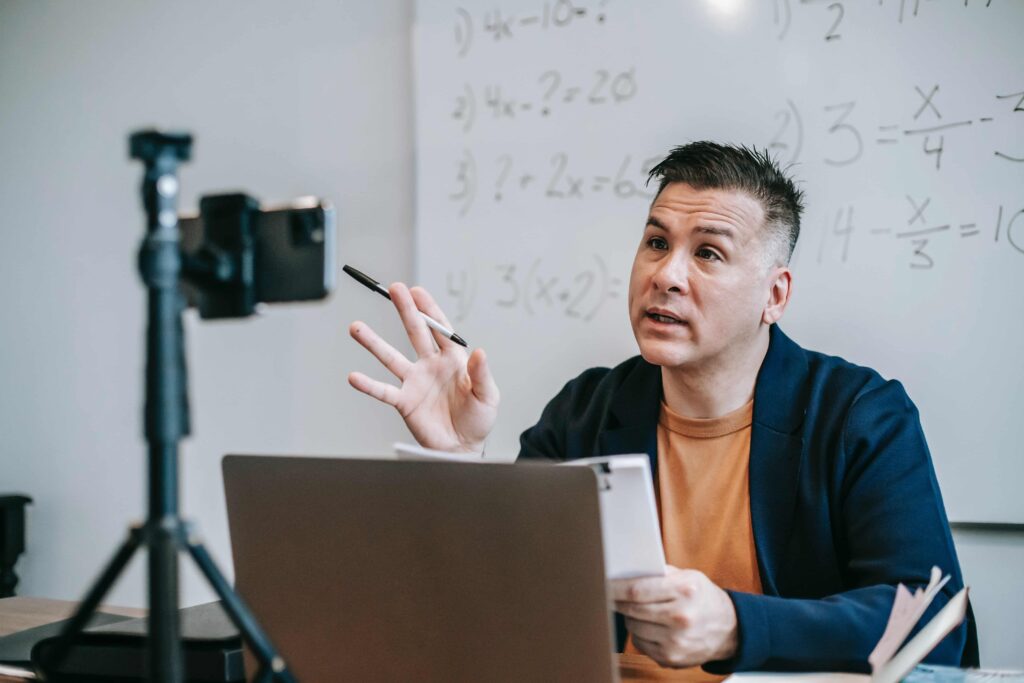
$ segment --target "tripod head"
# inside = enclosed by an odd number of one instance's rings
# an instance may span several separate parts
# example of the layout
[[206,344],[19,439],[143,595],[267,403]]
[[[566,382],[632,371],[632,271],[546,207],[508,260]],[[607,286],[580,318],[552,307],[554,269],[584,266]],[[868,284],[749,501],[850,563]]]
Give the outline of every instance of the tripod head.
[[[141,160],[146,167],[142,185],[143,204],[147,214],[147,229],[152,234],[161,229],[169,233],[177,224],[177,202],[179,185],[176,174],[180,163],[191,158],[192,136],[187,133],[162,132],[151,129],[134,132],[129,139],[129,151],[131,158]],[[144,262],[142,264],[144,280],[149,284],[151,276],[152,265]]]
[[130,157],[144,162],[147,166],[163,157],[169,157],[179,162],[191,160],[192,135],[181,132],[163,132],[150,129],[136,132],[130,136],[129,141]]

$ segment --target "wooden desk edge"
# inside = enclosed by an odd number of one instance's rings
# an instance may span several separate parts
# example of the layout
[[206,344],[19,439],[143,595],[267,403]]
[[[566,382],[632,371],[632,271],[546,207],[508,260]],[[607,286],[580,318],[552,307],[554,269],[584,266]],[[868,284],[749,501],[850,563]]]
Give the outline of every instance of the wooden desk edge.
[[[78,604],[76,601],[18,596],[0,599],[0,637],[28,629],[69,618]],[[147,609],[136,608],[101,605],[98,611],[132,617],[141,617],[146,615]]]

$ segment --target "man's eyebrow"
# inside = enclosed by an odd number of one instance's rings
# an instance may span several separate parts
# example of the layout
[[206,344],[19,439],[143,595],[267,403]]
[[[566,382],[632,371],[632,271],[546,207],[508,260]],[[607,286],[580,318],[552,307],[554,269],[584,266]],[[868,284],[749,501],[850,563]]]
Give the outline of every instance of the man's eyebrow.
[[[728,228],[706,225],[708,226],[698,226],[695,231],[701,233],[722,236],[735,242],[735,237],[734,232]],[[647,220],[647,226],[662,230],[666,232],[670,232],[669,228],[655,216],[649,216]]]
[[723,236],[735,242],[735,239],[733,231],[727,228],[708,226],[698,226],[695,231],[707,234]]
[[669,232],[668,227],[660,221],[654,216],[649,216],[647,220],[647,225],[664,231]]

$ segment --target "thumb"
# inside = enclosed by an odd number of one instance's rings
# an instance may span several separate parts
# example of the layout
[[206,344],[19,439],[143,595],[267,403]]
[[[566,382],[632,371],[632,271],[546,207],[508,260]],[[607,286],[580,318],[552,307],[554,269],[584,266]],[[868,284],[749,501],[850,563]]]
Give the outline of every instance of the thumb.
[[468,360],[467,367],[468,374],[471,381],[471,389],[476,398],[488,405],[496,405],[499,400],[499,393],[498,388],[488,367],[485,353],[482,348],[478,348],[473,351]]

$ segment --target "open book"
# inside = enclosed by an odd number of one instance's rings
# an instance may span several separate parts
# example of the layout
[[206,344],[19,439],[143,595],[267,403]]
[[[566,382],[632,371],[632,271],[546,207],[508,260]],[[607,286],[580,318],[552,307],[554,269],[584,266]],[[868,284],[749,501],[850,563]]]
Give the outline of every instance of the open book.
[[912,593],[902,584],[898,585],[894,604],[887,625],[880,640],[868,658],[872,671],[872,675],[844,673],[746,673],[733,675],[726,681],[769,683],[795,680],[804,683],[896,683],[904,679],[944,637],[963,621],[966,613],[968,589],[963,587],[901,650],[900,645],[905,640],[933,600],[949,579],[948,575],[944,577],[938,567],[933,567],[929,585]]

